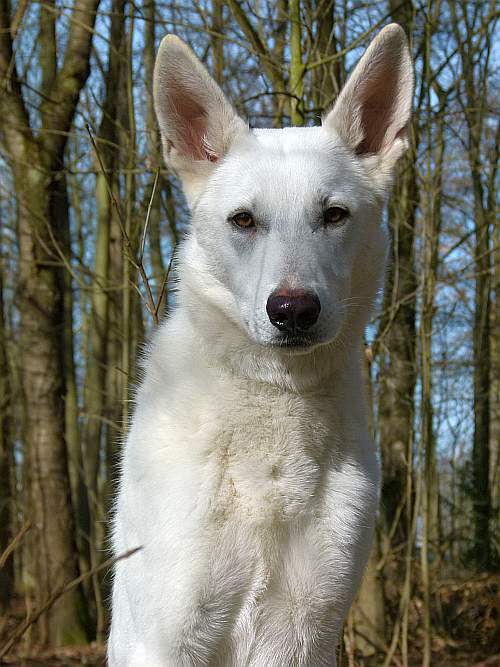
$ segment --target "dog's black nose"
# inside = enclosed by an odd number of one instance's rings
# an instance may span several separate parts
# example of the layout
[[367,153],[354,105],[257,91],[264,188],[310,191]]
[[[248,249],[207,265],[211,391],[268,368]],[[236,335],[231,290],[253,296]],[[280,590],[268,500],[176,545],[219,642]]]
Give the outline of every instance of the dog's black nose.
[[269,296],[266,307],[266,310],[271,323],[281,331],[292,334],[302,333],[314,325],[318,319],[320,313],[321,307],[319,299],[315,293],[303,290],[278,289]]

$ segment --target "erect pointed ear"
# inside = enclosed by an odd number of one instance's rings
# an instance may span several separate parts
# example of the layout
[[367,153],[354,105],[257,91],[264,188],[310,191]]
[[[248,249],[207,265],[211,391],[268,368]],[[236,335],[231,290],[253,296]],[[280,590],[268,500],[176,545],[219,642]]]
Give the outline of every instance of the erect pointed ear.
[[371,43],[354,70],[340,94],[333,108],[324,120],[323,127],[334,130],[349,147],[359,156],[379,156],[378,165],[382,164],[387,173],[408,146],[407,128],[411,112],[414,76],[412,62],[405,33],[398,24],[390,24],[383,29]]
[[215,163],[223,157],[237,136],[247,132],[248,128],[244,121],[238,117],[219,87],[187,45],[174,35],[168,35],[162,40],[156,59],[154,74],[154,99],[156,113],[161,133],[166,164],[177,171],[189,196],[203,181],[213,168]]

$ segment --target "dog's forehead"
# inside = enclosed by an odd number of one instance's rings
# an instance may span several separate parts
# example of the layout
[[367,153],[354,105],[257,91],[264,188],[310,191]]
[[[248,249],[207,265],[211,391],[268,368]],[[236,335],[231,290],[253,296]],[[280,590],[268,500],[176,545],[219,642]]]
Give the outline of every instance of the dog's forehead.
[[264,151],[278,153],[283,157],[293,157],[310,153],[317,156],[321,154],[332,157],[336,154],[346,154],[346,149],[339,137],[335,134],[328,132],[321,126],[315,127],[298,127],[275,129],[252,129],[243,144],[248,150]]
[[364,176],[348,148],[344,146],[339,138],[320,127],[304,128],[266,129],[253,130],[233,146],[217,171],[212,183],[220,193],[224,193],[228,205],[239,205],[237,199],[242,199],[241,205],[245,204],[244,199],[257,200],[264,207],[268,201],[274,206],[285,203],[308,206],[314,200],[320,200],[330,195],[337,195],[347,203],[355,195],[356,185]]

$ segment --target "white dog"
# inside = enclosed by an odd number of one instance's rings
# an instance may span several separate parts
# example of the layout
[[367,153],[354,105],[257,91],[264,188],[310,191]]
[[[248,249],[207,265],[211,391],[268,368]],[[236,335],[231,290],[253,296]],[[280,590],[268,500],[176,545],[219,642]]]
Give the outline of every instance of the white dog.
[[320,127],[250,130],[188,47],[172,35],[161,43],[155,70],[154,95],[166,162],[180,176],[192,215],[192,228],[179,256],[178,307],[160,328],[149,348],[133,421],[123,454],[121,481],[114,522],[114,551],[117,555],[139,545],[143,549],[117,564],[114,581],[112,623],[108,654],[111,667],[156,667],[202,665],[270,667],[335,665],[335,652],[343,620],[353,600],[369,553],[377,508],[379,469],[367,426],[361,347],[364,328],[383,278],[388,242],[381,216],[396,161],[404,151],[413,90],[413,71],[405,36],[398,25],[388,25],[373,41]]

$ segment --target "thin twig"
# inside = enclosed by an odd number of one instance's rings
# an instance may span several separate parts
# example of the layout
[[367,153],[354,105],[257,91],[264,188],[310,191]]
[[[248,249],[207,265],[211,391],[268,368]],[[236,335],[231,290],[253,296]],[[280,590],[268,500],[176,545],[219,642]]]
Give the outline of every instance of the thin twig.
[[128,247],[130,245],[130,241],[125,228],[122,211],[114,195],[108,176],[107,172],[102,161],[98,147],[88,123],[86,123],[86,128],[92,144],[102,173],[105,179],[106,184],[109,196],[118,216],[121,232],[126,241]]
[[158,313],[162,303],[166,289],[174,257],[175,248],[174,248],[171,255],[169,263],[162,285],[159,297],[155,309],[155,315],[158,319]]
[[[156,327],[159,323],[158,314],[158,309],[154,299],[149,281],[142,259],[142,251],[140,257],[137,257],[134,251],[124,223],[122,211],[115,197],[106,171],[100,155],[98,147],[88,123],[87,122],[86,127],[92,144],[101,169],[111,201],[117,213],[121,232],[125,241],[127,257],[134,268],[139,272],[146,291],[146,295],[145,306],[152,317]],[[154,194],[154,186],[148,212],[148,216],[145,227],[147,227],[149,216],[149,212]],[[158,169],[155,179],[155,187],[159,175]],[[147,233],[145,228],[144,235]]]
[[160,169],[157,168],[150,198],[147,211],[141,243],[140,250],[139,259],[141,263],[144,255],[145,241],[151,213],[153,203],[156,192],[157,185],[159,178],[160,173]]
[[4,567],[8,559],[11,554],[18,546],[21,542],[27,532],[31,529],[32,525],[31,521],[27,521],[20,530],[3,552],[0,557],[0,570]]

